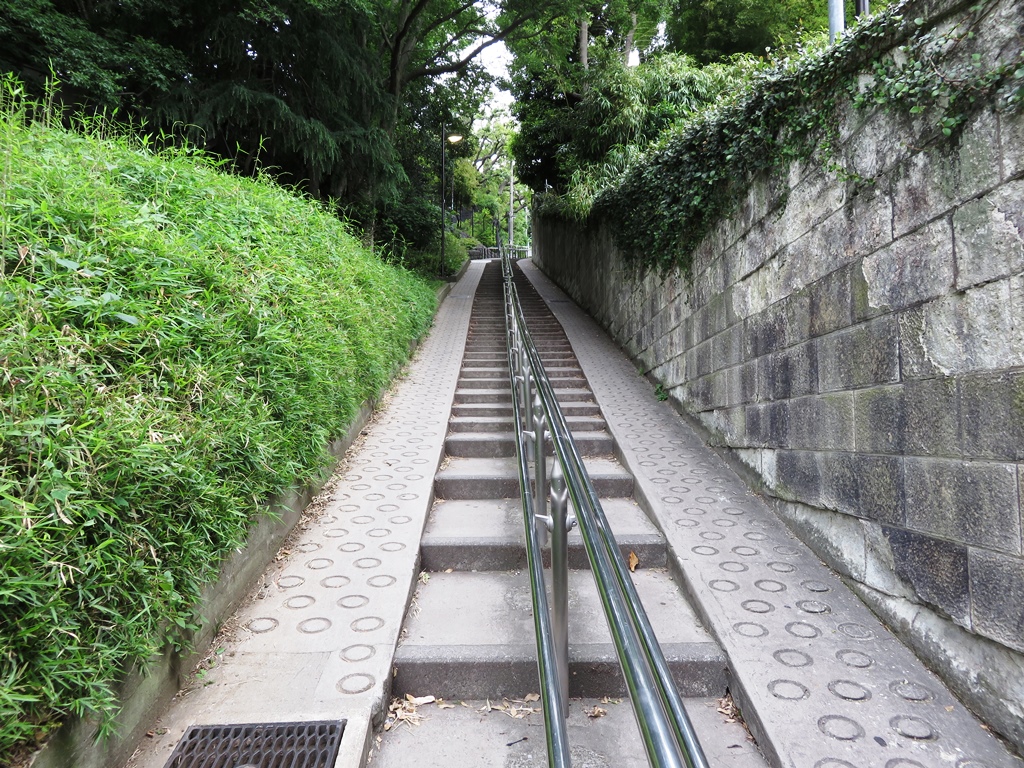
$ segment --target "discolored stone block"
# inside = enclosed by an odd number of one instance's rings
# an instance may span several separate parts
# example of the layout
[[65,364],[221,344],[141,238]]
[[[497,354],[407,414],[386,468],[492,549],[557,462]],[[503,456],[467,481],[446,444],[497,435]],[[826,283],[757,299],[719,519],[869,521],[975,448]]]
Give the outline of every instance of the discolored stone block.
[[746,346],[745,353],[748,359],[757,357],[792,345],[809,338],[810,318],[810,302],[808,296],[801,293],[777,302],[762,312],[747,319],[745,332]]
[[889,246],[863,259],[862,270],[867,287],[869,306],[899,310],[945,294],[952,288],[954,278],[953,229],[950,220],[943,218],[897,240]]
[[904,410],[905,416],[903,450],[906,454],[955,457],[960,455],[960,401],[957,379],[949,377],[905,381],[903,388]]
[[974,630],[1016,650],[1024,652],[1024,560],[978,549],[972,549],[970,553],[970,583],[971,611]]
[[899,457],[874,456],[841,452],[820,453],[819,463],[822,487],[822,504],[830,509],[863,518],[893,525],[902,525],[905,515],[905,498],[903,466],[903,459]]
[[758,397],[764,400],[775,400],[802,397],[817,392],[817,347],[812,343],[806,343],[758,358]]
[[949,211],[955,202],[950,158],[942,153],[933,150],[919,152],[911,156],[894,171],[892,192],[893,208],[893,235],[898,238],[918,228],[929,221]]
[[851,272],[852,267],[848,266],[834,271],[809,287],[808,292],[810,300],[810,336],[818,336],[848,327],[853,323],[852,311]]
[[998,117],[1000,138],[1002,179],[1007,180],[1024,174],[1024,111],[1018,110],[1002,112]]
[[1024,365],[1024,325],[1018,321],[1024,314],[1024,276],[1016,276],[972,288],[961,293],[951,294],[903,313],[900,318],[903,370],[905,375],[916,378],[1010,368]]
[[855,444],[858,451],[873,453],[894,454],[904,453],[906,426],[906,419],[903,386],[893,385],[862,390],[855,392],[855,409],[856,413],[855,434]]
[[854,324],[872,319],[888,312],[887,308],[871,305],[869,298],[868,284],[865,278],[863,268],[863,262],[859,261],[851,265],[850,279],[851,309]]
[[757,361],[745,363],[740,367],[741,397],[744,402],[753,402],[758,399],[757,382]]
[[900,378],[899,337],[896,318],[890,315],[877,318],[848,330],[817,338],[818,390],[822,392],[896,382]]
[[963,446],[964,454],[969,457],[1003,459],[1013,461],[1024,461],[1024,372],[989,375],[966,376],[961,379],[961,395]]
[[958,288],[964,288],[1021,272],[1024,268],[1024,180],[1018,180],[1002,186],[983,198],[969,202],[958,209],[953,217]]
[[816,506],[820,506],[822,486],[816,453],[811,452],[793,451],[778,451],[776,458],[776,486],[773,490],[782,498]]
[[712,338],[712,364],[717,370],[737,365],[742,362],[743,348],[742,324],[735,324],[718,334]]
[[962,626],[970,627],[970,600],[968,566],[968,548],[960,544],[935,538],[911,531],[883,526],[883,532],[891,547],[896,575],[911,587],[921,600],[937,608]]
[[767,446],[769,441],[768,405],[748,405],[745,410],[746,432],[748,444],[754,446]]
[[909,457],[905,459],[906,485],[906,524],[908,528],[965,543],[1019,554],[1021,546],[1021,521],[1017,487],[1016,466],[1012,464],[916,458]]
[[713,371],[712,356],[712,342],[709,339],[696,346],[694,350],[695,355],[694,362],[695,363],[694,372],[697,377],[704,376],[709,374]]
[[848,449],[853,446],[854,401],[852,393],[845,392],[828,395],[820,395],[800,398],[789,402],[789,445],[796,449],[819,450],[839,450]]

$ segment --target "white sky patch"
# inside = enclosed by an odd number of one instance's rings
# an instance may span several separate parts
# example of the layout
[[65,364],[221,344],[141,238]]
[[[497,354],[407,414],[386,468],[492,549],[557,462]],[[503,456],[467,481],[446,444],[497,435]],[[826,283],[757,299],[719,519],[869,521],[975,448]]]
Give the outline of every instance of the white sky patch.
[[[508,79],[508,67],[513,58],[502,40],[498,42],[484,49],[479,55],[479,61],[492,76],[503,79]],[[512,95],[506,90],[501,90],[496,85],[491,88],[491,98],[489,104],[490,108],[508,108],[513,100]]]

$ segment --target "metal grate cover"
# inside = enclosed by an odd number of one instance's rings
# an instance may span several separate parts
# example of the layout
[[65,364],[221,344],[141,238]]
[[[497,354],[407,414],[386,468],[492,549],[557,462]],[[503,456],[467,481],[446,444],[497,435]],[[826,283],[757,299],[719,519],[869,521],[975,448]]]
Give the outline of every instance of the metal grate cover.
[[333,768],[339,749],[345,721],[312,721],[292,723],[268,723],[191,726],[185,733],[164,768]]

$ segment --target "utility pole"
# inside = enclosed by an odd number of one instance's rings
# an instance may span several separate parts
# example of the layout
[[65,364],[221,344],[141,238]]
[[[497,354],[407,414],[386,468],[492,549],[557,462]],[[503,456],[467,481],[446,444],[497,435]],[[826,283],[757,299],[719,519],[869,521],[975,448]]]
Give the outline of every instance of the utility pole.
[[829,43],[834,43],[836,38],[845,28],[845,17],[844,0],[828,0],[829,38]]
[[509,186],[510,190],[509,213],[508,222],[508,243],[510,250],[514,242],[513,234],[514,228],[514,160],[510,160],[510,182]]

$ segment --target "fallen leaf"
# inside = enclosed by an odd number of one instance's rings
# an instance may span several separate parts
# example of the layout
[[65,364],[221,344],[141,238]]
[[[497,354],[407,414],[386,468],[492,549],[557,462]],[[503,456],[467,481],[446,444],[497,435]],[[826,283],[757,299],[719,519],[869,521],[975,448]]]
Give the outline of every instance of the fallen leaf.
[[483,708],[482,706],[478,711],[485,712],[489,713],[493,708],[488,698]]
[[948,712],[952,712],[954,711],[954,707],[952,706],[946,706],[945,709]]
[[601,699],[601,704],[615,704],[617,705],[622,703],[622,698],[613,698],[606,696]]
[[607,710],[602,708],[595,705],[592,709],[585,710],[585,714],[590,718],[597,718],[605,716],[607,714]]
[[528,693],[524,698],[524,702],[534,702],[540,700],[540,695],[536,693]]
[[406,694],[406,700],[415,706],[423,705],[435,702],[436,700],[434,696],[430,695],[419,697],[415,697],[410,694]]
[[631,550],[628,557],[628,566],[630,571],[634,572],[640,561],[638,557],[635,552]]

